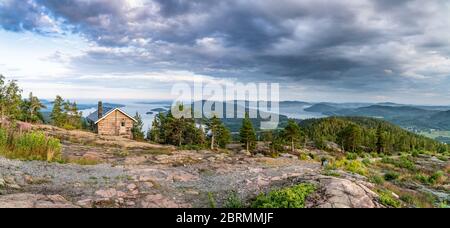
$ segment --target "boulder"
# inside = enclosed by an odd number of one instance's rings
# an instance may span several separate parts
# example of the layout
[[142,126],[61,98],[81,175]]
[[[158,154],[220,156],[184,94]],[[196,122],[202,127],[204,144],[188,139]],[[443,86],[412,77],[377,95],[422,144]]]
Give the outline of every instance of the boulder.
[[335,178],[331,177],[319,179],[320,186],[324,191],[324,195],[328,197],[321,203],[316,207],[323,208],[376,208],[383,207],[377,203],[376,198],[378,197],[376,193],[372,191],[368,188],[362,185],[346,179]]

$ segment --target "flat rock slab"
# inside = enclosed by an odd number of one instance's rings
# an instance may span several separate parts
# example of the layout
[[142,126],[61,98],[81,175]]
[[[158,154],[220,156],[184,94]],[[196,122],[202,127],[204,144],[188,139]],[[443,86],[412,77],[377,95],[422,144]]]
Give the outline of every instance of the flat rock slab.
[[48,196],[36,194],[28,194],[25,193],[21,194],[13,194],[0,197],[0,208],[78,208],[63,197],[59,195],[50,195]]

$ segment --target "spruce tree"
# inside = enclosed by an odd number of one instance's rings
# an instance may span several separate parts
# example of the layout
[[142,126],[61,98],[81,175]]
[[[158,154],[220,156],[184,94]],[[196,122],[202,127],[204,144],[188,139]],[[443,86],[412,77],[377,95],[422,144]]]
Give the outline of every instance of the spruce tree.
[[22,90],[18,86],[16,81],[10,81],[7,83],[5,83],[5,77],[2,75],[0,75],[0,124],[6,117],[13,120],[21,118],[21,111],[22,101],[21,94]]
[[376,135],[377,139],[376,145],[378,154],[379,153],[384,153],[385,151],[385,144],[384,133],[381,125],[379,126],[378,126]]
[[231,141],[231,132],[225,126],[220,119],[215,116],[214,115],[211,119],[206,121],[206,128],[207,130],[210,134],[210,150],[214,150],[218,148],[216,147],[225,148],[227,144]]
[[219,147],[225,149],[228,144],[232,141],[232,137],[231,132],[224,124],[222,124],[219,129],[217,143]]
[[247,112],[244,119],[243,118],[242,126],[240,130],[240,135],[239,133],[240,138],[240,142],[243,143],[246,150],[248,152],[255,147],[256,141],[256,134],[252,123],[249,117],[249,115]]
[[54,101],[53,103],[53,107],[52,112],[50,116],[51,118],[52,124],[56,126],[61,127],[65,124],[66,120],[66,116],[63,110],[64,101],[61,96],[58,95]]
[[74,102],[66,101],[64,104],[64,110],[65,120],[64,127],[67,129],[80,129],[82,126],[82,120],[81,122],[82,117],[82,113],[80,112],[79,111],[76,102]]
[[222,124],[220,120],[214,115],[211,119],[206,122],[206,128],[208,132],[210,135],[210,148],[211,150],[215,150],[217,142],[217,140],[216,142],[219,132],[219,130]]
[[145,137],[145,135],[143,131],[143,127],[144,123],[143,123],[141,115],[137,112],[134,118],[137,121],[133,123],[132,131],[133,137],[133,139],[139,141],[143,141]]
[[34,96],[33,93],[30,92],[27,102],[23,102],[29,104],[28,108],[29,108],[27,113],[29,121],[34,122],[42,121],[43,123],[43,119],[41,114],[40,111],[42,108],[46,108],[46,106],[42,104],[38,97]]
[[293,120],[289,120],[287,125],[284,130],[284,135],[289,142],[290,142],[291,150],[293,152],[295,152],[295,143],[299,141],[301,137],[301,130],[298,124]]

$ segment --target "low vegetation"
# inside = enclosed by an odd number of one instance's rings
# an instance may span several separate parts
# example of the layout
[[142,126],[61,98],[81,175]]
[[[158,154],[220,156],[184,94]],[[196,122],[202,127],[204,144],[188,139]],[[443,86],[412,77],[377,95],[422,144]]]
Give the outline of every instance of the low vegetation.
[[244,204],[242,199],[240,198],[236,192],[231,192],[233,193],[230,193],[224,204],[224,208],[233,208],[235,209],[246,208],[245,204]]
[[429,175],[422,173],[416,175],[416,179],[422,183],[428,185],[434,185],[443,183],[445,181],[446,177],[443,171],[438,171],[430,175]]
[[343,158],[343,159],[335,161],[326,168],[331,169],[340,169],[353,173],[361,175],[366,176],[368,175],[368,171],[367,168],[361,161],[357,160],[349,160],[345,158]]
[[279,190],[272,191],[267,194],[260,194],[252,204],[253,208],[305,208],[305,202],[308,196],[315,192],[316,188],[314,185],[308,184],[300,184],[295,186]]
[[387,172],[384,176],[384,180],[389,181],[397,180],[399,178],[400,174],[397,173],[392,171]]
[[61,153],[62,147],[59,140],[48,136],[41,132],[35,132],[21,133],[11,130],[3,128],[0,128],[0,154],[6,157],[14,159],[29,160],[38,160],[52,162],[62,161],[62,155]]
[[388,157],[384,157],[382,160],[382,162],[387,164],[391,164],[398,168],[400,168],[407,169],[411,171],[415,171],[416,169],[413,159],[411,156],[401,156],[401,157],[397,159]]
[[392,192],[385,190],[383,191],[379,191],[379,197],[380,203],[388,207],[396,208],[400,208],[401,207],[401,203],[399,200],[395,199],[392,193]]
[[69,159],[68,159],[63,162],[67,163],[76,164],[84,166],[90,166],[100,164],[101,162],[100,160],[92,158],[85,158],[81,157],[83,158]]

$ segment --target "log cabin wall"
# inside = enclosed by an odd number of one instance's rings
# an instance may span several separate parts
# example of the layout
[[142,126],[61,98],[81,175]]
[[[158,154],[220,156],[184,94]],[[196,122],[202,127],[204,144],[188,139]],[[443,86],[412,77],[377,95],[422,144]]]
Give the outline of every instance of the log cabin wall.
[[103,135],[117,136],[121,136],[129,138],[132,138],[132,132],[131,130],[133,126],[133,120],[121,112],[117,110],[112,113],[111,113],[103,119],[97,124],[97,130],[98,134]]

